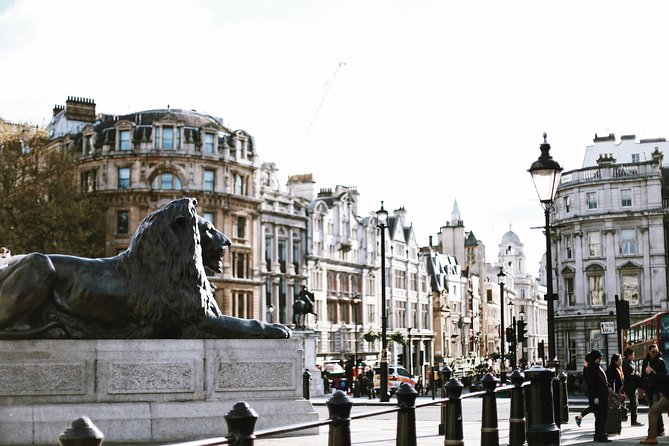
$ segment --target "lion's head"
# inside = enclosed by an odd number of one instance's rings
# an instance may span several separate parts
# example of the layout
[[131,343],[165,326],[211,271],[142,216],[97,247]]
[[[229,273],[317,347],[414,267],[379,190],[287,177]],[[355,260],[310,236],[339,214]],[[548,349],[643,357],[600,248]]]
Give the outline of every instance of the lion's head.
[[204,266],[216,272],[221,273],[223,268],[222,256],[231,245],[231,241],[222,233],[215,228],[212,223],[198,215],[198,226],[202,251],[202,258]]

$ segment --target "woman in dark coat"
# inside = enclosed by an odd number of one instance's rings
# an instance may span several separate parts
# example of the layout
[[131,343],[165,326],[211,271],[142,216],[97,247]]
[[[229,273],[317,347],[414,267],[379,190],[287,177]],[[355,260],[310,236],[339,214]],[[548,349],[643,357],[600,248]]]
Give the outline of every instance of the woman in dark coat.
[[607,415],[608,399],[608,381],[605,373],[601,367],[602,353],[596,349],[589,353],[591,362],[587,369],[588,373],[586,379],[588,386],[588,393],[589,403],[594,406],[595,424],[595,431],[593,440],[596,442],[612,442],[608,438],[605,429]]
[[607,369],[606,374],[609,385],[615,393],[619,393],[622,389],[624,382],[624,375],[622,367],[622,360],[621,355],[616,353],[611,356],[610,362]]

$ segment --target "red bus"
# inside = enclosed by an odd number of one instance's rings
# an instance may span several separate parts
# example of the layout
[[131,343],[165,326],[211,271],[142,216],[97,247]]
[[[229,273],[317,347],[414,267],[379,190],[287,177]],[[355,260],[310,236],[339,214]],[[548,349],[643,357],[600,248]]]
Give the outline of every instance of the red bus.
[[630,328],[624,332],[624,349],[631,348],[635,354],[635,359],[638,364],[645,358],[648,351],[648,346],[652,344],[656,344],[664,359],[669,369],[669,311],[658,313],[651,317],[630,325]]

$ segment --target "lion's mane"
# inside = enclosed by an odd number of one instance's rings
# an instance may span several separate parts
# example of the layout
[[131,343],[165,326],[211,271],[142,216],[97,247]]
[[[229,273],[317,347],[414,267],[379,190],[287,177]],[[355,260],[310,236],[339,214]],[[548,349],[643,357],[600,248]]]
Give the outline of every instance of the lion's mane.
[[148,331],[153,331],[152,336],[161,337],[183,337],[185,331],[191,331],[214,301],[212,290],[204,269],[194,199],[185,198],[172,202],[148,215],[143,221],[133,237],[127,250],[119,255],[119,272],[127,279],[128,305],[132,313],[133,322]]

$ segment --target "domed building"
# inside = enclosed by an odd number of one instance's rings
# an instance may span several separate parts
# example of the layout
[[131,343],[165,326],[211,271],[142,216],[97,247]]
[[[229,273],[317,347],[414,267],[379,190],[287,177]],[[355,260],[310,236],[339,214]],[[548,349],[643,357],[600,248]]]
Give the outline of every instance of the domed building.
[[231,238],[234,247],[224,257],[224,271],[209,278],[217,286],[216,297],[223,313],[242,317],[260,317],[260,301],[258,289],[253,280],[254,259],[259,258],[257,243],[251,242],[258,237],[260,202],[257,198],[259,186],[258,174],[259,164],[252,136],[242,130],[231,130],[224,125],[222,119],[203,113],[168,108],[140,111],[123,115],[96,114],[96,103],[91,99],[68,97],[65,106],[54,106],[52,119],[47,128],[53,149],[71,151],[78,166],[82,191],[99,194],[104,197],[107,206],[105,253],[110,256],[126,249],[141,220],[149,213],[169,201],[186,196],[198,198],[198,212]]

